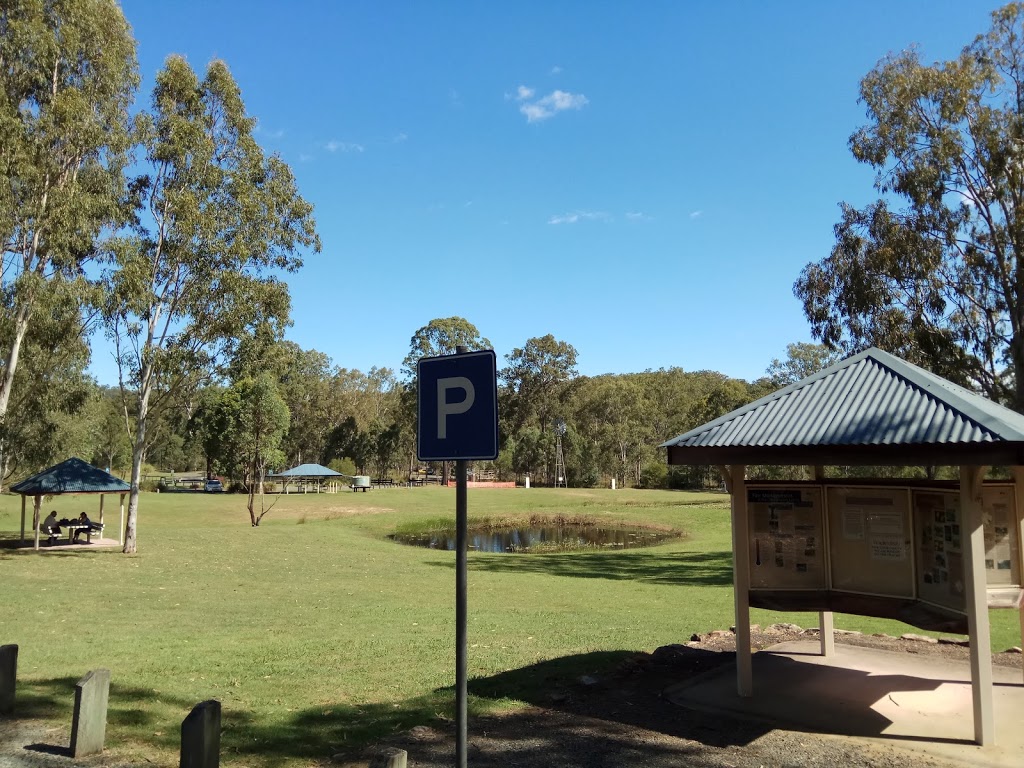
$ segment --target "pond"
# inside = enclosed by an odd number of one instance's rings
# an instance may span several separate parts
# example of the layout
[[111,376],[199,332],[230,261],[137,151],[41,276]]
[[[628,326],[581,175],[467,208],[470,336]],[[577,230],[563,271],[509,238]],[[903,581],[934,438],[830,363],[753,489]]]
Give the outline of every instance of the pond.
[[[679,532],[637,527],[623,527],[605,528],[589,525],[563,525],[559,526],[529,526],[469,531],[467,538],[469,550],[496,553],[521,553],[563,551],[583,549],[624,549],[651,546],[680,537]],[[456,550],[456,531],[452,529],[419,534],[397,534],[391,537],[399,543],[435,549]]]

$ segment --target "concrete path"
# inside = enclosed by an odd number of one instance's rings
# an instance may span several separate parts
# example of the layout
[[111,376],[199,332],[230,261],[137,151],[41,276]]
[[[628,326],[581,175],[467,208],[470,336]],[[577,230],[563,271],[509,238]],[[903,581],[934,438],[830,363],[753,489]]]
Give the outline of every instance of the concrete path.
[[1024,765],[1024,687],[1020,670],[994,667],[994,706],[996,725],[996,745],[982,748],[974,744],[969,665],[923,654],[919,655],[837,644],[835,657],[827,660],[819,654],[818,641],[799,641],[779,644],[753,655],[754,696],[746,699],[737,696],[735,665],[728,665],[667,689],[666,696],[675,704],[699,710],[754,716],[795,729],[864,737],[965,765],[1007,768]]

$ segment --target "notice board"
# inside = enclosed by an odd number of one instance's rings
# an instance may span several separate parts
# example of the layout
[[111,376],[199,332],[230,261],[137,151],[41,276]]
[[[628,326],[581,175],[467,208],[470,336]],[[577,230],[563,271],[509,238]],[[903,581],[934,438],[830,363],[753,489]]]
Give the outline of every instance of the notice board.
[[982,494],[982,507],[984,528],[986,582],[990,586],[1020,586],[1015,497],[1013,486],[984,487]]
[[914,597],[914,570],[911,527],[908,490],[902,488],[829,487],[827,501],[832,590],[908,598]]
[[966,593],[963,551],[964,538],[962,534],[959,493],[948,491],[922,491],[913,491],[913,501],[918,557],[917,584],[919,599],[962,612],[966,610]]
[[772,590],[823,590],[826,586],[823,528],[822,497],[820,488],[773,486],[769,488],[762,488],[747,486],[749,532],[750,588]]

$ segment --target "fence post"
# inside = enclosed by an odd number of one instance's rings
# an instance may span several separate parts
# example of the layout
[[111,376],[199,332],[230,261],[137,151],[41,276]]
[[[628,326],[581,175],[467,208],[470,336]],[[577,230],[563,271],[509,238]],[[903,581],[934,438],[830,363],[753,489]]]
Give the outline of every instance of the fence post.
[[87,755],[102,752],[104,745],[107,710],[111,675],[109,670],[100,669],[88,672],[76,685],[70,749],[73,757],[77,758]]
[[369,768],[407,768],[407,752],[400,749],[391,748],[384,750],[374,757],[369,764]]
[[180,768],[218,768],[219,762],[221,723],[221,703],[216,700],[209,700],[197,704],[183,721],[181,727]]
[[0,645],[0,715],[10,715],[14,711],[17,668],[18,644]]

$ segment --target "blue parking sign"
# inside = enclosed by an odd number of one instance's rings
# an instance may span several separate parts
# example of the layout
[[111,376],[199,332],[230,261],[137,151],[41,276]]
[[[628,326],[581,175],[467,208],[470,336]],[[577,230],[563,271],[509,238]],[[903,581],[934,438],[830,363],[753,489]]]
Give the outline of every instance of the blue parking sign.
[[494,460],[498,454],[498,423],[496,357],[492,349],[461,354],[419,359],[417,366],[418,410],[417,457],[423,461],[472,460]]

